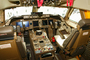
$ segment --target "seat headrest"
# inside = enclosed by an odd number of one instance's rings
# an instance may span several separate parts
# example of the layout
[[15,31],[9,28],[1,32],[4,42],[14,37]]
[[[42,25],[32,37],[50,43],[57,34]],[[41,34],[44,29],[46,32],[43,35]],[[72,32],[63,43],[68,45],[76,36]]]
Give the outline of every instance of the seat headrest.
[[9,40],[14,38],[14,31],[12,26],[7,26],[5,27],[1,27],[0,30],[0,41],[5,40]]
[[85,27],[86,27],[90,26],[90,19],[83,19],[81,20],[80,20],[78,24],[79,24],[80,28]]

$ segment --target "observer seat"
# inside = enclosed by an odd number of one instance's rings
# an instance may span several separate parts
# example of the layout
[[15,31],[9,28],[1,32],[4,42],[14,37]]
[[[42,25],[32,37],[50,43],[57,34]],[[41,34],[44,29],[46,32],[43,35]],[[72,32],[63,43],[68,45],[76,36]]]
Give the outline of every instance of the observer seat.
[[12,26],[6,26],[8,27],[4,27],[0,28],[0,60],[26,60],[27,55],[26,52],[26,51],[22,42],[20,38],[16,36],[16,33],[14,31]]
[[83,19],[81,20],[80,20],[77,26],[78,27],[71,32],[73,33],[69,33],[71,34],[65,39],[60,38],[60,36],[58,35],[54,36],[56,40],[56,41],[61,49],[61,50],[65,51],[65,53],[70,55],[71,56],[81,55],[85,50],[87,44],[89,40],[90,34],[90,19]]

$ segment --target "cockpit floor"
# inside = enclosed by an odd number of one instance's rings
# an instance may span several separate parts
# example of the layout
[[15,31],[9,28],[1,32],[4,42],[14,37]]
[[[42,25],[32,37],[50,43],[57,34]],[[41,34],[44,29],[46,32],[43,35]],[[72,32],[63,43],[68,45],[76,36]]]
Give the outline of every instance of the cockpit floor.
[[[33,50],[32,50],[30,45],[28,45],[27,48],[30,52],[30,59],[28,60],[35,60],[35,59],[34,55]],[[54,60],[62,60],[59,54],[55,53],[55,57]]]
[[[72,60],[74,58],[67,56],[65,56],[62,52],[61,50],[59,53],[55,53],[55,56],[54,60],[67,60],[71,59]],[[34,54],[32,49],[31,48],[30,44],[29,43],[26,47],[28,48],[26,49],[30,51],[30,55],[29,60],[35,60]],[[85,60],[82,56],[81,59],[81,60]]]

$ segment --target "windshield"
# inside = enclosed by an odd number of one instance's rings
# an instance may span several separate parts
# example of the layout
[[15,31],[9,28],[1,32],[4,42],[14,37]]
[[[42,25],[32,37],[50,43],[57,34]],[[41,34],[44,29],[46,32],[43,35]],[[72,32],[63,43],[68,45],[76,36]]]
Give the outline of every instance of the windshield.
[[7,22],[11,17],[15,16],[19,17],[17,16],[26,15],[30,15],[32,11],[32,7],[16,7],[18,8],[10,9],[6,9],[5,12],[5,22]]
[[[5,12],[5,21],[7,22],[11,17],[16,16],[28,15],[32,15],[31,14],[33,7],[31,6],[29,7],[19,7],[12,9],[6,9]],[[60,16],[65,17],[66,13],[68,9],[67,8],[63,8],[53,7],[49,7],[43,6],[39,8],[38,11],[39,12],[43,12],[43,14],[47,14],[58,15],[62,15]]]
[[79,23],[78,22],[82,19],[81,16],[79,9],[74,9],[74,10],[69,18],[69,20]]
[[65,17],[66,13],[68,9],[67,8],[63,8],[53,7],[47,7],[43,6],[45,7],[39,7],[41,8],[37,11],[39,12],[43,12],[43,14],[50,14],[55,15],[59,15],[63,17]]

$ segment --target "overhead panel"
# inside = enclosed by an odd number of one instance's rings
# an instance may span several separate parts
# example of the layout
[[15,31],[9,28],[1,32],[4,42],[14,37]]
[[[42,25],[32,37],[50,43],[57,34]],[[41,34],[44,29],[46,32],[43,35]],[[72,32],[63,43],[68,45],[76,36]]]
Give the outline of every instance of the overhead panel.
[[0,0],[0,10],[3,9],[14,7],[17,7],[21,5],[17,3],[21,2],[19,1],[21,0]]

